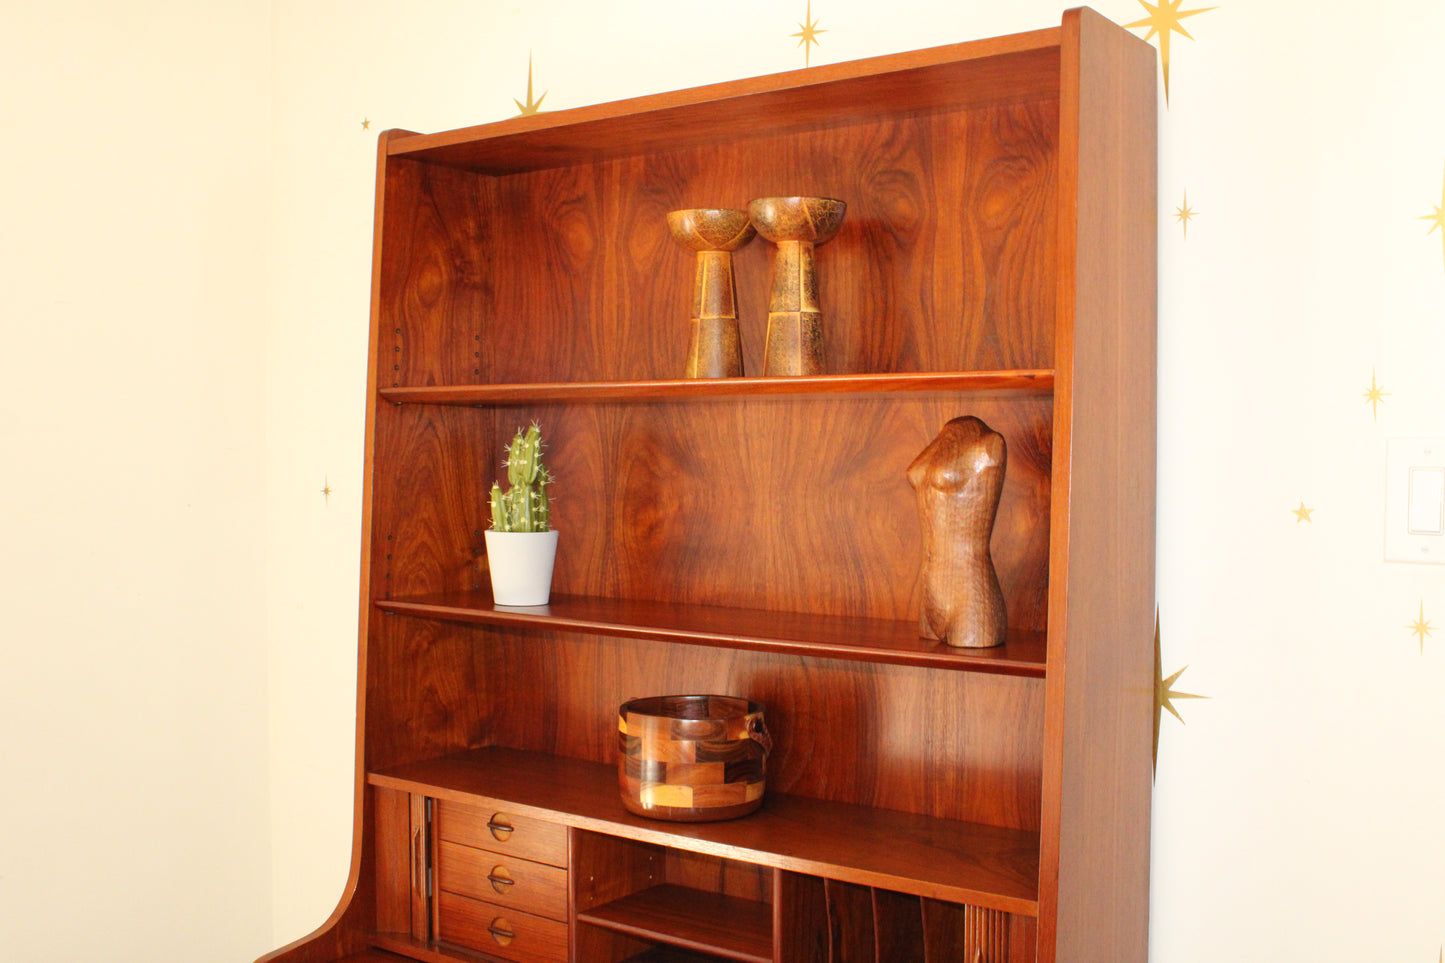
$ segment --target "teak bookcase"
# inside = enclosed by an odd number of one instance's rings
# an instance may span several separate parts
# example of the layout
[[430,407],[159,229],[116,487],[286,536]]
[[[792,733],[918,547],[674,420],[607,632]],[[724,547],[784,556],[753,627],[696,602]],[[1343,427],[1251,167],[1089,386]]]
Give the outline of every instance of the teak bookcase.
[[[665,960],[1142,963],[1146,955],[1153,674],[1156,89],[1153,48],[1086,9],[1050,29],[528,117],[430,136],[390,130],[380,138],[367,429],[355,841],[349,882],[337,912],[317,933],[267,957],[277,961]],[[850,205],[842,231],[818,252],[829,375],[682,381],[694,263],[664,224],[669,209],[743,206],[754,196],[837,196]],[[1004,647],[962,651],[918,637],[920,526],[904,469],[951,416],[978,415],[1008,440],[1007,480],[992,542],[1011,627]],[[763,702],[775,741],[764,808],[737,821],[685,825],[635,817],[622,808],[615,779],[616,707],[631,696],[732,693]],[[513,430],[535,419],[545,430],[561,544],[549,608],[505,611],[492,605],[483,546],[487,490]],[[760,371],[771,246],[758,239],[734,256],[746,369]]]

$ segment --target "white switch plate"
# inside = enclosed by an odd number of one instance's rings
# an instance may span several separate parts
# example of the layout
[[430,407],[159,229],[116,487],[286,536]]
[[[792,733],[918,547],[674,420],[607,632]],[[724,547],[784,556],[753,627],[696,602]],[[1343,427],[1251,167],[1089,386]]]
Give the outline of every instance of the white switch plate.
[[1445,516],[1445,490],[1440,482],[1445,479],[1445,438],[1394,438],[1387,441],[1387,479],[1385,517],[1385,560],[1445,565],[1445,534],[1441,523]]

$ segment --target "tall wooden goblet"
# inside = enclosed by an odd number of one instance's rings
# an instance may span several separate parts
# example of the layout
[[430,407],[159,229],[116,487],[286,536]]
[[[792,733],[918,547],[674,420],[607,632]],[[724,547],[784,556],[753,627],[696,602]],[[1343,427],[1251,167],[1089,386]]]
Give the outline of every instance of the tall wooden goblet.
[[747,211],[724,209],[688,209],[668,212],[667,222],[674,239],[696,252],[696,272],[690,343],[684,374],[688,378],[740,377],[744,374],[736,307],[736,293],[731,254],[753,238],[754,232]]
[[763,375],[808,375],[824,373],[822,323],[815,263],[815,246],[832,238],[841,225],[847,207],[843,201],[820,197],[773,197],[751,200],[748,209],[756,231],[778,247],[775,253]]

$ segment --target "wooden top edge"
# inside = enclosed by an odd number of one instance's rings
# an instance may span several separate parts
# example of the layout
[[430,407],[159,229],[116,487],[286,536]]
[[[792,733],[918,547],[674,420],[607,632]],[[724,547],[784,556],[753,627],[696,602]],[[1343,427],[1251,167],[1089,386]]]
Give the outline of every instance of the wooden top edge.
[[1046,394],[1053,389],[1054,375],[1052,368],[969,372],[945,372],[716,379],[673,379],[640,381],[424,386],[403,386],[378,389],[381,398],[394,403],[475,404],[537,403],[544,401],[650,401],[670,399],[745,398],[773,395],[830,395],[956,391],[981,392],[998,391]]
[[[763,75],[555,111],[549,111],[430,134],[405,134],[388,140],[388,154],[470,166],[476,162],[459,155],[458,149],[483,140],[522,138],[551,143],[558,135],[576,139],[578,131],[594,125],[651,115],[688,117],[696,109],[773,96],[801,95],[836,85],[874,81],[894,75],[954,67],[966,69],[1000,58],[1058,58],[1062,35],[1061,27],[1052,27],[1007,35]],[[1019,96],[1038,96],[1040,91],[1023,89]]]

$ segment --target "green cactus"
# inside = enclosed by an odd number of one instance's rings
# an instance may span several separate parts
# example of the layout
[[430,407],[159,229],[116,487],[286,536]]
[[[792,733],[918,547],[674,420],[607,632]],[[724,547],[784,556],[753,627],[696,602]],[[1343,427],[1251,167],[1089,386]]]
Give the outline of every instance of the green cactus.
[[550,526],[550,501],[547,490],[553,478],[543,465],[541,451],[543,445],[539,426],[534,422],[525,432],[518,430],[506,450],[505,466],[509,485],[505,494],[498,482],[493,484],[490,498],[493,530],[505,532],[547,532]]

